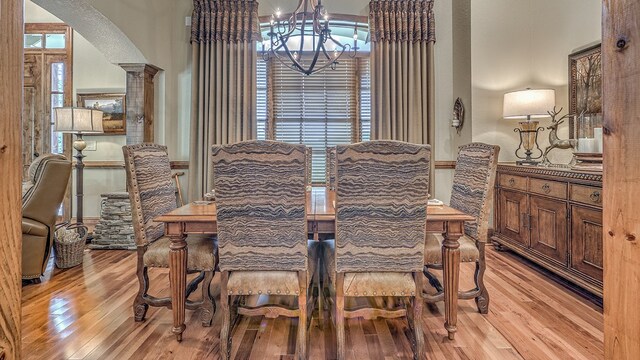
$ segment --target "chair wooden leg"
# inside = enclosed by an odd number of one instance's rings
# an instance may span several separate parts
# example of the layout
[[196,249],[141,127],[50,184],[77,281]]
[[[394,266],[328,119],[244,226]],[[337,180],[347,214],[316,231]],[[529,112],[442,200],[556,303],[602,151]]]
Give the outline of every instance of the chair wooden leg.
[[428,280],[430,285],[435,288],[438,293],[444,292],[443,291],[443,287],[440,281],[430,272],[428,267],[425,265],[423,269],[423,272],[425,276],[426,276]]
[[148,269],[144,265],[143,258],[146,248],[142,247],[138,247],[137,251],[138,255],[137,270],[137,275],[139,283],[139,289],[138,293],[134,299],[133,308],[134,315],[134,319],[136,322],[140,322],[144,321],[149,306],[144,298],[147,295],[149,286]]
[[318,313],[318,317],[321,329],[323,328],[324,317],[323,310],[323,299],[323,276],[321,276],[321,272],[323,268],[322,259],[322,255],[318,255],[317,267],[314,276],[314,281],[317,292],[317,297],[314,299],[317,301]]
[[486,269],[485,250],[485,242],[477,242],[477,246],[479,250],[479,259],[476,263],[476,269],[474,278],[476,286],[479,289],[480,293],[475,299],[478,310],[481,314],[487,314],[488,312],[490,300],[489,294],[484,283],[484,274]]
[[299,286],[298,301],[299,316],[296,348],[297,358],[300,360],[307,360],[307,288],[308,286],[307,271],[298,271]]
[[345,360],[345,315],[344,292],[344,273],[337,273],[336,279],[335,290],[336,295],[335,308],[335,323],[336,329],[337,351],[337,360]]
[[214,277],[215,273],[212,269],[211,271],[204,271],[204,279],[202,283],[202,295],[203,303],[201,307],[201,312],[200,317],[202,326],[207,327],[211,326],[214,314],[216,310],[216,306],[215,301],[211,293],[210,289],[210,285]]
[[198,276],[188,283],[186,289],[186,296],[188,299],[190,295],[196,290],[199,285],[204,279],[205,275],[205,271],[201,271]]
[[220,358],[224,360],[228,360],[230,356],[231,347],[230,332],[230,328],[231,316],[229,306],[229,296],[228,292],[227,287],[229,272],[224,270],[221,274],[220,286],[221,288],[221,299],[222,323],[220,333]]
[[419,360],[426,359],[424,352],[424,338],[422,325],[423,305],[424,302],[422,297],[423,287],[423,278],[421,273],[417,272],[414,275],[416,287],[416,291],[413,300],[413,304],[412,308],[413,316],[411,316],[413,322],[412,326],[414,338],[414,359]]

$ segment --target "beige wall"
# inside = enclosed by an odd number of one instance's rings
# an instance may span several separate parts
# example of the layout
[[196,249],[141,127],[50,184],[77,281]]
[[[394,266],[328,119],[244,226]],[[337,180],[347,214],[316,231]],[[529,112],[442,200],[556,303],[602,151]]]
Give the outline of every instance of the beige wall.
[[[455,160],[457,146],[474,140],[502,146],[501,161],[515,160],[513,153],[518,143],[518,137],[512,130],[518,123],[501,119],[503,92],[530,87],[551,87],[556,89],[557,104],[567,109],[567,55],[577,49],[600,40],[601,0],[443,0],[435,2],[437,42],[435,46],[436,118],[434,153],[436,160]],[[156,142],[168,145],[173,160],[188,160],[191,75],[191,61],[189,39],[190,27],[185,26],[185,17],[191,16],[191,0],[116,0],[108,1],[86,0],[122,30],[140,50],[150,63],[164,69],[156,76]],[[110,64],[102,54],[79,34],[74,33],[74,100],[76,91],[123,91],[125,87],[125,72],[116,65]],[[120,170],[87,170],[85,177],[85,217],[99,216],[100,192],[124,190],[124,172]],[[122,160],[121,147],[126,139],[122,136],[90,138],[98,142],[98,151],[86,153],[88,160]],[[368,15],[368,0],[351,1],[325,0],[324,5],[333,13]],[[462,97],[466,110],[466,124],[460,136],[450,126],[452,107],[456,97]],[[449,201],[453,171],[440,169],[435,175],[436,187],[435,197]],[[27,22],[60,22],[57,18],[26,0],[25,13]],[[278,8],[286,12],[292,10],[293,2],[286,0],[265,0],[260,2],[260,15],[270,14]],[[556,150],[552,158],[556,161],[568,161],[570,153]],[[546,146],[547,130],[541,136],[541,147]],[[548,125],[549,119],[543,119],[542,125]],[[561,136],[567,136],[566,126]]]
[[[568,110],[568,55],[578,49],[599,42],[601,37],[601,0],[473,0],[472,5],[472,27],[471,42],[472,58],[473,140],[499,144],[502,148],[500,161],[512,161],[516,159],[514,153],[519,141],[518,135],[513,130],[518,121],[502,119],[503,94],[509,91],[530,88],[556,88],[556,105],[564,108],[563,114]],[[551,161],[567,163],[572,157],[569,150],[555,150],[550,153]],[[548,144],[548,129],[541,134],[540,143],[543,150]],[[568,137],[568,126],[562,125],[560,131],[561,138]],[[547,126],[550,122],[549,118],[541,119],[541,126]]]
[[[156,141],[168,145],[172,159],[180,160],[188,159],[190,95],[190,64],[189,27],[185,26],[185,17],[191,14],[191,1],[155,0],[119,0],[106,2],[94,0],[87,1],[105,15],[128,36],[150,62],[164,70],[157,77]],[[460,136],[450,127],[451,111],[455,97],[463,97],[470,111],[470,69],[468,58],[454,61],[454,45],[456,49],[470,49],[468,31],[470,20],[468,16],[469,0],[436,1],[436,22],[438,38],[435,55],[436,79],[436,141],[434,149],[437,160],[454,160],[457,146],[471,140],[471,122],[467,123],[465,130]],[[328,0],[323,3],[333,13],[368,15],[368,0],[352,1]],[[437,186],[436,196],[448,200],[451,181],[451,171],[438,171],[435,179]],[[269,14],[279,8],[283,11],[291,11],[293,4],[288,0],[267,0],[260,3],[260,14]],[[458,11],[463,7],[468,9],[454,15],[454,5]],[[460,38],[455,44],[454,37]]]
[[[75,106],[76,93],[99,92],[109,92],[124,93],[126,87],[124,70],[118,66],[110,63],[98,50],[81,35],[74,31],[73,38],[73,102]],[[86,168],[84,174],[84,217],[98,217],[100,208],[100,194],[113,191],[123,191],[125,187],[124,170],[105,169],[101,170]],[[85,151],[86,161],[109,160],[122,160],[122,148],[125,142],[125,136],[85,136],[86,141],[96,141],[96,151]],[[29,0],[25,0],[25,23],[32,23],[61,22],[59,19]],[[75,194],[75,186],[72,193]]]
[[[436,160],[455,160],[458,146],[471,141],[471,71],[470,0],[452,0],[450,1],[436,1],[434,10],[436,19],[436,41],[434,54],[436,91],[435,97],[436,107],[435,141],[433,148]],[[368,16],[368,0],[346,1],[329,0],[322,2],[330,13],[349,14]],[[435,176],[436,189],[434,196],[447,202],[450,197],[453,170],[437,170]],[[467,110],[467,121],[460,135],[450,126],[453,104],[457,96],[462,98]],[[279,9],[284,12],[291,12],[295,6],[294,2],[286,0],[266,0],[260,2],[260,15],[268,15]]]
[[[567,108],[567,55],[579,47],[598,41],[600,37],[600,0],[452,0],[435,2],[437,42],[435,46],[436,120],[434,149],[436,160],[454,160],[458,146],[472,140],[500,144],[503,149],[500,160],[511,160],[518,140],[512,130],[516,123],[501,119],[502,96],[504,92],[527,87],[556,87],[558,105]],[[164,69],[156,76],[156,141],[168,145],[173,160],[188,160],[191,64],[189,38],[190,28],[185,25],[185,17],[191,15],[192,2],[188,0],[118,0],[110,1],[86,0],[122,30],[140,50],[150,63]],[[76,33],[74,91],[89,89],[125,89],[124,71],[110,63],[80,35]],[[86,216],[98,216],[99,193],[124,188],[124,175],[118,170],[89,170],[85,186],[87,193]],[[99,137],[98,151],[87,153],[88,160],[121,160],[120,148],[125,137]],[[325,6],[333,13],[368,15],[368,0],[349,1],[325,0]],[[460,136],[450,125],[452,106],[456,97],[462,97],[466,110],[466,124]],[[436,173],[436,197],[448,201],[453,171],[441,170]],[[278,8],[285,12],[292,10],[293,3],[287,0],[265,0],[260,3],[260,15],[270,14]],[[27,21],[55,21],[51,16],[27,0],[26,13]],[[553,159],[561,160],[571,155],[558,152]],[[546,132],[540,140],[543,147],[546,142]]]
[[167,145],[172,160],[188,160],[191,77],[190,73],[191,51],[189,43],[190,27],[185,26],[185,17],[190,16],[192,9],[192,0],[114,0],[110,1],[88,0],[88,2],[120,28],[140,50],[149,62],[163,70],[156,75],[156,86],[155,141]]

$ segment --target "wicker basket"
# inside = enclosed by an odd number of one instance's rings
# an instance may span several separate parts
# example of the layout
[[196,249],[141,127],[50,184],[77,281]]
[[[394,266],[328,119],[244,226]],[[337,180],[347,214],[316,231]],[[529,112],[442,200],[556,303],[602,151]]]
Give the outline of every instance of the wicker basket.
[[79,265],[83,262],[83,256],[88,230],[84,225],[63,223],[57,226],[54,235],[55,264],[59,268],[70,268]]

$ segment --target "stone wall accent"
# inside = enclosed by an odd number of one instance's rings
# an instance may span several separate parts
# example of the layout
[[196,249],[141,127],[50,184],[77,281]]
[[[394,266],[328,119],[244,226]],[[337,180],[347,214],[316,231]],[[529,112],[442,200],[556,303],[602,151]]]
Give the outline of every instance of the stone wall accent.
[[101,194],[102,202],[101,217],[94,230],[93,239],[89,247],[91,249],[120,249],[135,250],[136,247],[129,196],[127,192],[114,192],[110,193]]

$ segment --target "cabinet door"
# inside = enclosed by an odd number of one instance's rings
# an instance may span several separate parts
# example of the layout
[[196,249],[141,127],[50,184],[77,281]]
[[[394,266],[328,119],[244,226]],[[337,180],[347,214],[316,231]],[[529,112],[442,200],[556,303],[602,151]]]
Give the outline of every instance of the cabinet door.
[[567,252],[568,248],[567,233],[567,207],[566,202],[534,196],[530,196],[530,210],[531,248],[565,265],[567,262]]
[[571,246],[572,250],[571,263],[572,268],[598,281],[602,281],[603,277],[603,226],[602,228],[603,217],[601,211],[579,206],[572,206],[572,222],[571,226],[572,242]]
[[500,189],[499,194],[499,209],[498,224],[501,235],[524,247],[529,247],[529,235],[526,222],[528,212],[527,199],[527,195],[523,193]]

